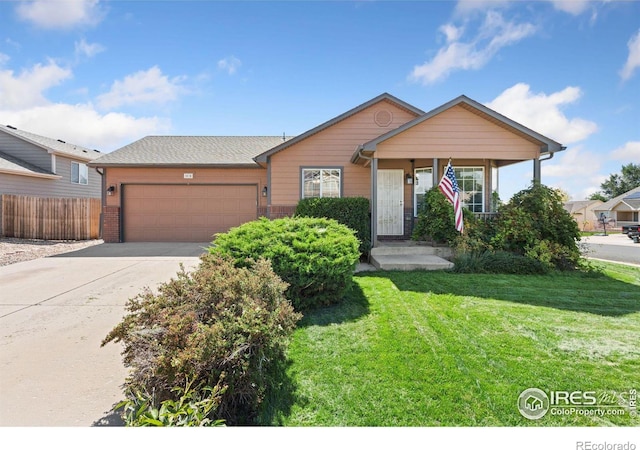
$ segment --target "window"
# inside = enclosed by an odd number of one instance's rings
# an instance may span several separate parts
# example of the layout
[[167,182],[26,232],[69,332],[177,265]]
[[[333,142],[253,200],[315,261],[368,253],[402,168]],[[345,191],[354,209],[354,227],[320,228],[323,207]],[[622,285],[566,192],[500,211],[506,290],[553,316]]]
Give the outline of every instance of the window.
[[484,167],[459,167],[454,170],[456,178],[460,191],[460,196],[463,206],[474,212],[484,212]]
[[87,165],[82,163],[72,162],[71,165],[71,182],[75,184],[88,185],[88,169]]
[[312,168],[312,169],[302,169],[302,198],[321,197],[341,197],[341,169],[332,168],[330,169]]
[[414,178],[414,216],[417,216],[424,203],[425,194],[433,187],[432,168],[421,168],[415,169]]

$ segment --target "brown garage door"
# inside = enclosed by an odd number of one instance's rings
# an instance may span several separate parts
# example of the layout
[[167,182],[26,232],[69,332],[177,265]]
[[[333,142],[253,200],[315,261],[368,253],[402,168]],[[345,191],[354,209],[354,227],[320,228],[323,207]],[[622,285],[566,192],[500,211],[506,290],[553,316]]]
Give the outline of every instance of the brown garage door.
[[257,218],[257,187],[253,185],[125,185],[123,191],[123,214],[124,240],[130,242],[210,242],[215,233],[228,231],[232,227]]

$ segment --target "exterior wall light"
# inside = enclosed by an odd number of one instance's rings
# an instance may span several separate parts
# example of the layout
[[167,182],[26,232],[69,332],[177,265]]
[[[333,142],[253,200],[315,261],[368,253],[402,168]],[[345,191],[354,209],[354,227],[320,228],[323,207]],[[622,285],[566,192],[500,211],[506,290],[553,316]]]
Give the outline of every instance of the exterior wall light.
[[268,190],[267,186],[264,186],[262,190],[262,195],[263,197],[267,197]]

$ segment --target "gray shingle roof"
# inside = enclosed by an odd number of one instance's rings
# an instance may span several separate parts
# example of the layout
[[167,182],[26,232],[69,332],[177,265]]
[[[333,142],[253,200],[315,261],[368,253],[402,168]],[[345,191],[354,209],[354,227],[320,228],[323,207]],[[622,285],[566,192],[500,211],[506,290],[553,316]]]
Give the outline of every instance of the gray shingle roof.
[[148,136],[105,155],[89,164],[96,167],[119,166],[192,166],[196,165],[213,166],[258,166],[253,158],[283,142],[283,136]]
[[9,126],[1,126],[0,130],[12,135],[40,146],[59,154],[63,154],[80,159],[84,161],[89,161],[97,158],[103,154],[96,150],[87,148],[79,145],[67,142],[63,140],[55,139],[39,135]]
[[0,172],[10,173],[29,176],[42,176],[54,178],[56,175],[43,169],[24,161],[7,154],[0,152]]

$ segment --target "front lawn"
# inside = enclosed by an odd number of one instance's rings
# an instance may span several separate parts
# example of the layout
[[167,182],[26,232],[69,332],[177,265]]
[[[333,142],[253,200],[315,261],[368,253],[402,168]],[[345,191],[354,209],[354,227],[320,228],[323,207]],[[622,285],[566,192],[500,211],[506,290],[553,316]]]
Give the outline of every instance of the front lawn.
[[640,269],[603,263],[605,274],[600,276],[575,274],[545,276],[477,275],[442,272],[373,272],[355,276],[356,285],[342,305],[308,312],[295,333],[289,349],[290,362],[281,391],[268,400],[262,419],[263,424],[294,426],[640,426],[638,417],[632,418],[627,410],[623,416],[556,415],[551,410],[540,420],[527,420],[517,410],[518,395],[527,388],[538,388],[544,391],[593,391],[598,397],[598,405],[617,405],[620,393],[640,387]]

